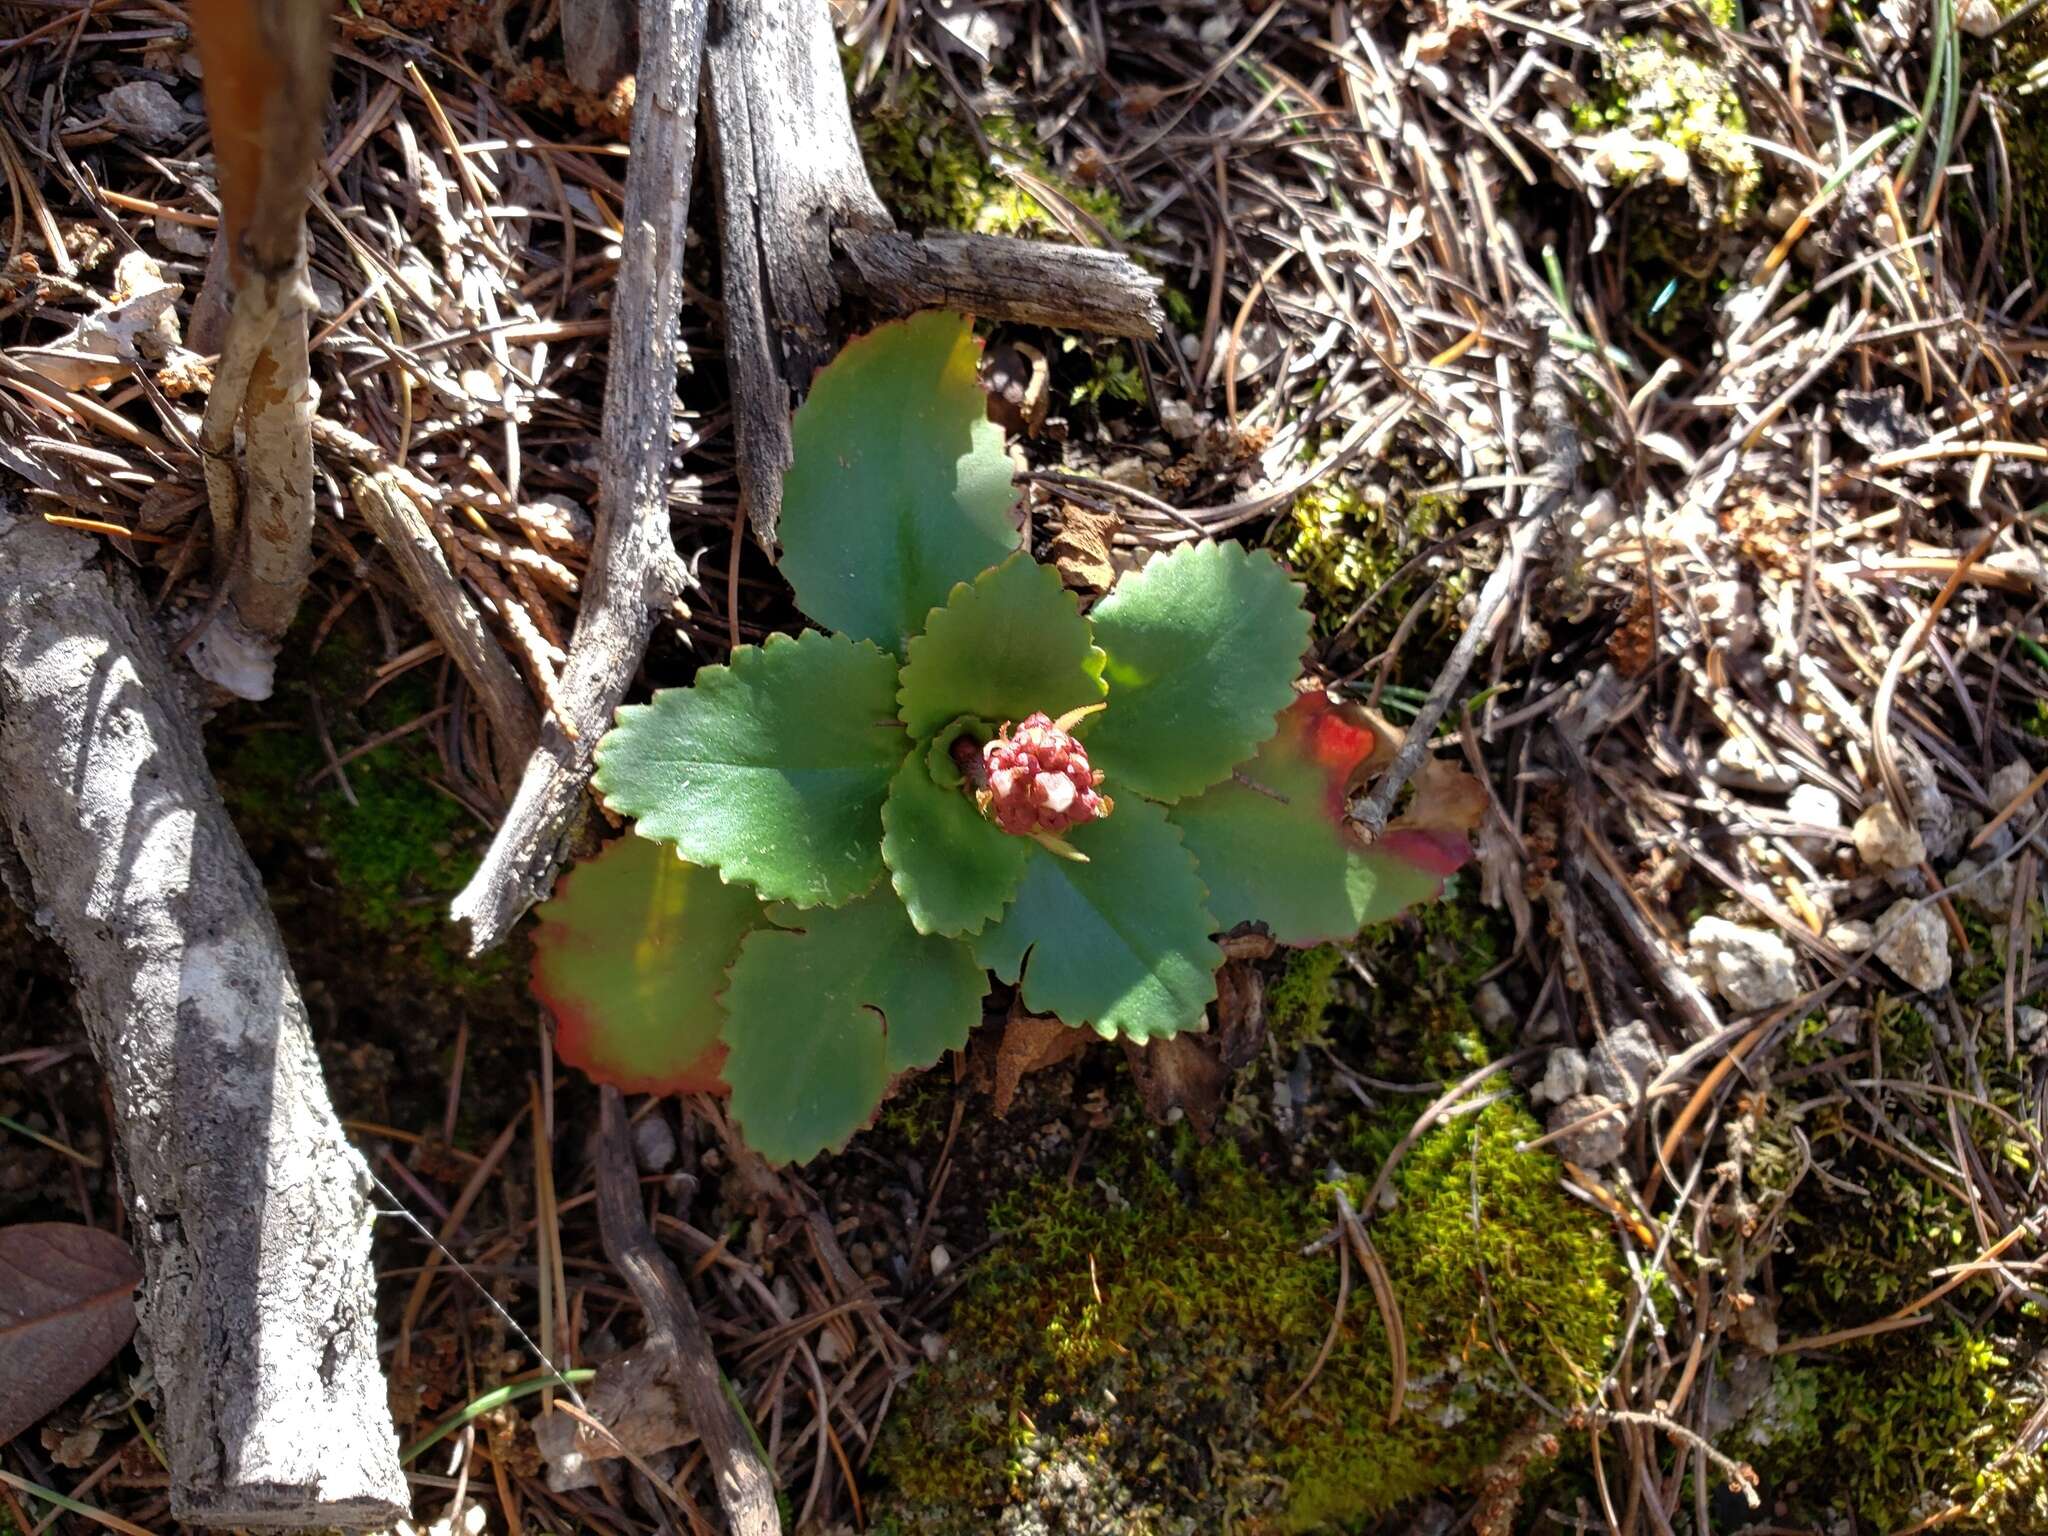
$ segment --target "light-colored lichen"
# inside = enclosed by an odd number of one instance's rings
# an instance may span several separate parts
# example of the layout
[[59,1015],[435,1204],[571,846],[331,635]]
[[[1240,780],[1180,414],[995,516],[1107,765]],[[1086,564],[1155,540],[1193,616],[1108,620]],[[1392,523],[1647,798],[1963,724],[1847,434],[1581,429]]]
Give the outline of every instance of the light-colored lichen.
[[[1741,223],[1753,211],[1761,184],[1761,168],[1755,149],[1747,142],[1748,118],[1732,81],[1724,70],[1670,33],[1661,31],[1618,41],[1602,57],[1599,85],[1581,115],[1581,131],[1593,134],[1621,134],[1630,139],[1669,146],[1685,156],[1694,211],[1703,223],[1728,227]],[[1639,158],[1612,171],[1613,179],[1623,184],[1653,168],[1650,160]]]

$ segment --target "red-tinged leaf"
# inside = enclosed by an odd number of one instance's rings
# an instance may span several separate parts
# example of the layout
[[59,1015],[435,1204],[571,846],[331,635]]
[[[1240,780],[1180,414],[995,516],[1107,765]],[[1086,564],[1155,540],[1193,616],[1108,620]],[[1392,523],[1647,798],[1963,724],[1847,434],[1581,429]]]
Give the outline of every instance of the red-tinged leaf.
[[1210,910],[1225,927],[1252,920],[1265,923],[1282,943],[1305,945],[1351,938],[1365,925],[1435,897],[1443,879],[1470,855],[1455,822],[1467,812],[1462,792],[1437,769],[1418,787],[1416,820],[1367,847],[1345,815],[1350,793],[1382,742],[1360,712],[1335,705],[1319,691],[1300,696],[1280,714],[1278,732],[1228,780],[1171,809],[1210,893]]
[[90,1227],[61,1223],[37,1223],[0,1228],[0,1445],[12,1439],[62,1405],[106,1366],[128,1341],[137,1323],[132,1292],[143,1274],[128,1244],[111,1234]]
[[718,999],[743,938],[764,921],[760,903],[749,890],[722,882],[715,871],[681,861],[667,845],[630,835],[566,873],[553,898],[537,910],[532,988],[557,1021],[557,1053],[595,1079],[631,1092],[718,1092],[725,1049],[720,1037],[724,1013]]

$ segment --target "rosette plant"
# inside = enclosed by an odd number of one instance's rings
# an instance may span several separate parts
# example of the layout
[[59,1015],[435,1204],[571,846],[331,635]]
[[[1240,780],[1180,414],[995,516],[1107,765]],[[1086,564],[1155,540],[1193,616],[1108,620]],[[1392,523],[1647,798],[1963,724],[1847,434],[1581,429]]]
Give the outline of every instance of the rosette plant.
[[1034,1012],[1138,1042],[1203,1028],[1223,957],[1215,936],[1254,919],[1291,945],[1340,939],[1435,892],[1467,852],[1461,833],[1399,828],[1368,849],[1346,823],[1346,797],[1375,736],[1319,691],[1297,688],[1310,626],[1299,588],[1269,554],[1204,540],[1151,556],[1085,614],[1055,572],[1022,548],[1010,462],[977,380],[978,349],[965,317],[931,312],[858,338],[820,375],[795,419],[782,522],[782,570],[816,629],[777,635],[620,714],[598,749],[597,789],[636,832],[566,877],[536,932],[535,988],[557,1017],[560,1054],[598,1079],[636,1090],[725,1089],[748,1144],[778,1162],[836,1146],[872,1117],[894,1075],[934,1063],[980,1022],[992,971]]

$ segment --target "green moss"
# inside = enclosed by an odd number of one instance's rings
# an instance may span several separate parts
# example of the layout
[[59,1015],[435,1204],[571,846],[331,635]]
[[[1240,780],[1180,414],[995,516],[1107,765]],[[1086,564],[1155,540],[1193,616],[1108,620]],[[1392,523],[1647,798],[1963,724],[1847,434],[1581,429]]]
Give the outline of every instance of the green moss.
[[[1696,176],[1707,182],[1708,198],[1701,212],[1725,226],[1739,224],[1752,212],[1761,183],[1761,169],[1755,150],[1747,141],[1747,115],[1728,73],[1691,50],[1672,33],[1660,31],[1648,35],[1624,38],[1603,54],[1599,83],[1581,126],[1591,132],[1620,128],[1639,138],[1658,140],[1683,152]],[[1627,172],[1616,171],[1617,181],[1633,179]]]
[[[1759,1095],[1744,1118],[1745,1176],[1757,1208],[1775,1211],[1790,1188],[1770,1262],[1779,1336],[1790,1339],[1852,1328],[1905,1307],[1980,1255],[1982,1241],[1974,1211],[1953,1182],[1885,1147],[1906,1126],[1949,1120],[1972,1145],[1971,1163],[2018,1182],[2040,1157],[2028,1063],[2008,1061],[1987,1022],[1973,1044],[1948,1036],[1954,1026],[1898,1000],[1879,996],[1868,1025],[1883,1056],[1883,1082],[1853,1101],[1827,1095],[1796,1104],[1773,1092]],[[2021,1532],[2048,1529],[2048,1470],[2035,1450],[2021,1450],[2018,1432],[2043,1404],[2042,1350],[2048,1349],[2048,1327],[2029,1304],[1999,1309],[1996,1277],[1979,1272],[1944,1298],[1935,1322],[1780,1361],[1763,1404],[1742,1431],[1777,1499],[1822,1529],[1849,1513],[1870,1530],[1900,1529],[1957,1506],[1943,1530]],[[1999,980],[1990,934],[1963,908],[1984,987]],[[1970,1082],[1976,1092],[1955,1101],[1935,1095],[1944,1082]],[[1872,1105],[1886,1117],[1886,1135],[1873,1141],[1869,1119]],[[1818,1164],[1828,1177],[1801,1177]]]
[[[367,671],[362,647],[346,627],[288,669],[267,712],[276,717],[216,733],[213,757],[223,796],[245,841],[264,863],[303,857],[311,878],[334,889],[343,919],[362,940],[386,950],[405,950],[431,982],[465,988],[500,981],[515,962],[504,949],[473,961],[461,953],[445,914],[446,901],[465,883],[477,860],[479,827],[458,802],[429,783],[441,768],[424,735],[404,736],[345,764],[354,806],[329,776],[310,788],[327,759],[309,719],[309,695],[321,698],[338,750],[403,724],[432,707],[426,683],[416,675],[401,679],[355,709]],[[288,880],[277,895],[286,902],[295,898]]]
[[1335,979],[1343,965],[1343,951],[1331,944],[1310,949],[1288,951],[1279,975],[1266,986],[1265,999],[1268,1035],[1284,1056],[1290,1057],[1301,1048],[1324,1042],[1326,1017],[1336,998]]
[[[1558,1404],[1578,1401],[1604,1368],[1626,1286],[1605,1222],[1560,1195],[1555,1161],[1514,1149],[1538,1129],[1522,1110],[1503,1102],[1430,1131],[1394,1174],[1395,1204],[1370,1229],[1401,1301],[1409,1354],[1406,1406],[1391,1427],[1392,1374],[1385,1330],[1364,1286],[1355,1287],[1343,1328],[1313,1385],[1294,1397],[1329,1330],[1338,1283],[1335,1254],[1302,1252],[1334,1215],[1329,1195],[1253,1169],[1231,1145],[1204,1150],[1152,1136],[1116,1147],[1091,1181],[1038,1181],[999,1203],[995,1216],[1006,1240],[966,1290],[952,1320],[953,1357],[919,1377],[886,1428],[874,1463],[884,1482],[879,1515],[907,1535],[989,1528],[1008,1502],[1086,1483],[1089,1507],[1131,1534],[1173,1528],[1309,1531],[1361,1522],[1420,1492],[1464,1484],[1535,1414],[1515,1375]],[[1350,1149],[1360,1160],[1382,1158],[1408,1122],[1395,1117],[1358,1132]],[[1508,1361],[1494,1351],[1490,1316]]]
[[[1295,574],[1309,586],[1317,601],[1311,605],[1325,634],[1337,629],[1360,602],[1381,590],[1431,540],[1453,531],[1461,521],[1462,504],[1455,494],[1430,488],[1436,473],[1397,451],[1367,474],[1342,473],[1322,481],[1299,494],[1289,511],[1275,523],[1270,541]],[[1408,574],[1383,593],[1359,629],[1360,643],[1373,651],[1386,644],[1430,579],[1427,571]],[[1442,582],[1432,600],[1433,616],[1447,624],[1467,586],[1461,570]]]
[[[1032,194],[985,156],[973,133],[958,120],[940,82],[932,75],[911,71],[896,78],[888,90],[856,103],[857,132],[869,173],[885,203],[908,225],[920,228],[948,228],[975,233],[1044,237],[1063,236],[1066,227]],[[1113,191],[1081,187],[1054,172],[1031,128],[1004,113],[981,117],[980,130],[999,158],[1053,191],[1116,240],[1132,233]],[[854,57],[849,49],[845,56],[851,85]]]
[[[2023,1533],[2048,1529],[2048,1467],[2038,1449],[2023,1449],[2019,1433],[2043,1404],[2042,1379],[2016,1355],[2017,1341],[1955,1322],[1844,1347],[1840,1352],[1780,1363],[1772,1397],[1799,1410],[1774,1425],[1758,1466],[1798,1504],[1854,1514],[1875,1530],[1897,1530],[1956,1505],[1964,1513],[1942,1524],[1943,1530]],[[1827,1476],[1814,1478],[1815,1454],[1825,1452]]]

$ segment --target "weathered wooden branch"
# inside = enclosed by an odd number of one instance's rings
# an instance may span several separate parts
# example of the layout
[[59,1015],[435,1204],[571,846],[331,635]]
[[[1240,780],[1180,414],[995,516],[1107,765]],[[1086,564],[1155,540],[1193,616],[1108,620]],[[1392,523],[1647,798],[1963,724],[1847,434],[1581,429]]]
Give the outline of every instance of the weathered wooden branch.
[[679,596],[668,506],[671,428],[675,407],[684,238],[708,0],[642,0],[637,94],[624,201],[620,267],[612,304],[600,501],[580,611],[556,691],[573,736],[558,717],[547,720],[509,811],[474,877],[452,904],[452,915],[469,923],[475,953],[498,943],[522,914],[549,889],[588,783],[594,751],[640,664],[657,616]]
[[841,295],[831,247],[835,233],[886,232],[893,224],[868,178],[853,125],[828,7],[822,0],[717,0],[707,50],[710,147],[721,229],[726,343],[742,496],[753,531],[765,549],[774,550],[783,476],[791,463],[791,403],[834,349],[831,316]]
[[843,282],[887,309],[903,313],[926,308],[948,308],[994,320],[1120,336],[1157,337],[1163,324],[1158,279],[1118,251],[971,234],[915,237],[899,232],[848,231],[837,235]]
[[146,1267],[139,1338],[163,1401],[157,1427],[171,1471],[171,1518],[191,1524],[254,1527],[390,1524],[408,1505],[378,1360],[367,1171],[343,1137],[321,1080],[301,1000],[258,877],[222,805],[194,725],[138,595],[91,564],[95,543],[0,506],[0,843],[11,843],[33,890],[32,911],[65,947],[77,979],[78,1004],[111,1092],[132,1230]]
[[722,1506],[736,1536],[777,1536],[781,1529],[772,1473],[760,1455],[755,1437],[724,1382],[713,1348],[676,1265],[655,1240],[640,1206],[638,1177],[628,1137],[623,1099],[618,1089],[608,1086],[602,1092],[597,1188],[601,1239],[607,1258],[633,1289],[647,1320],[647,1350],[674,1358],[665,1378],[675,1386],[686,1420],[703,1446]]
[[441,543],[422,512],[395,482],[359,472],[351,476],[351,499],[378,541],[386,548],[428,626],[476,694],[493,728],[499,775],[508,794],[516,787],[519,773],[533,752],[539,737],[538,717],[526,686],[500,644],[466,596]]

